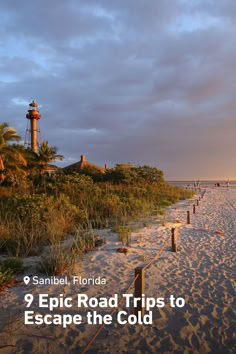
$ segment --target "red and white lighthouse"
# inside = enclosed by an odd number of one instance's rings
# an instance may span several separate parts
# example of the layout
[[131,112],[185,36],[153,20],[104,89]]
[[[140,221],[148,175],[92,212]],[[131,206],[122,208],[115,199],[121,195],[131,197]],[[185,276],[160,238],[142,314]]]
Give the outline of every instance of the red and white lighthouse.
[[37,148],[41,139],[40,134],[39,124],[37,129],[37,122],[40,118],[41,117],[39,113],[38,106],[33,100],[29,105],[28,114],[26,114],[26,118],[29,119],[28,123],[29,123],[26,130],[25,142],[25,146],[31,146],[31,149],[35,152],[37,152]]

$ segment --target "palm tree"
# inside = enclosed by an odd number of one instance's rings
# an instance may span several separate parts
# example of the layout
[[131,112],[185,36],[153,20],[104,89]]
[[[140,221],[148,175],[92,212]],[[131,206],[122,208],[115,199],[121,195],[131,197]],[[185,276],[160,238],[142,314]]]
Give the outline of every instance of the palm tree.
[[16,175],[21,175],[25,174],[25,170],[21,167],[26,166],[26,161],[22,153],[13,146],[12,147],[9,143],[13,141],[18,141],[22,139],[17,133],[16,129],[11,127],[5,122],[0,124],[0,184],[5,180],[6,176],[13,177]]
[[56,160],[63,160],[64,158],[64,156],[63,155],[57,154],[57,148],[52,146],[48,145],[48,141],[43,141],[39,148],[37,156],[38,156],[38,162],[41,168],[41,172],[42,171],[46,168],[48,164]]

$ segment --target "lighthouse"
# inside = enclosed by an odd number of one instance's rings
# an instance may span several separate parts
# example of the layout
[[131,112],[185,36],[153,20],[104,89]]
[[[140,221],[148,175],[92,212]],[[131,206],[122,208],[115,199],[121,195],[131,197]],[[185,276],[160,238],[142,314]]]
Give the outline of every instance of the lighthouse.
[[37,147],[39,143],[40,135],[39,123],[37,128],[37,123],[41,116],[40,116],[38,108],[38,104],[36,104],[33,99],[33,101],[29,105],[28,114],[26,114],[26,118],[30,121],[27,122],[29,123],[26,130],[25,142],[25,146],[31,146],[31,149],[35,152],[37,152]]

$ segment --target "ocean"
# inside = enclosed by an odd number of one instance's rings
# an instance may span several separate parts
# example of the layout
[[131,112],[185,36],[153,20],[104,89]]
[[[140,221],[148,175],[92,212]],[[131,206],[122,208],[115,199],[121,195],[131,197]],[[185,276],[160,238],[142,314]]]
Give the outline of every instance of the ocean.
[[[207,187],[215,187],[216,182],[217,183],[220,183],[221,187],[225,187],[226,189],[226,184],[228,180],[223,180],[207,181],[202,180],[204,181],[200,181],[200,185],[202,188]],[[169,184],[179,186],[186,187],[189,185],[190,187],[194,187],[194,180],[190,180],[192,181],[165,181]],[[236,190],[236,180],[231,180],[233,181],[229,181],[229,188],[235,188]]]

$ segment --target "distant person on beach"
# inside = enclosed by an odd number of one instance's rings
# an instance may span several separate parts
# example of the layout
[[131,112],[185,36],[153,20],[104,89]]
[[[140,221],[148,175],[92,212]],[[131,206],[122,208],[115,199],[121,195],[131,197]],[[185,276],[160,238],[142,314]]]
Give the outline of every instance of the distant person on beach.
[[229,188],[229,180],[226,184],[227,188],[228,191]]

